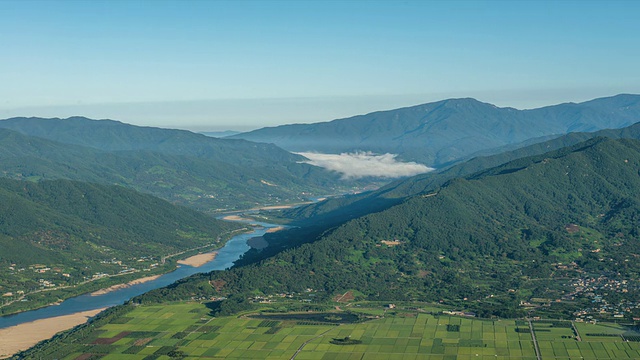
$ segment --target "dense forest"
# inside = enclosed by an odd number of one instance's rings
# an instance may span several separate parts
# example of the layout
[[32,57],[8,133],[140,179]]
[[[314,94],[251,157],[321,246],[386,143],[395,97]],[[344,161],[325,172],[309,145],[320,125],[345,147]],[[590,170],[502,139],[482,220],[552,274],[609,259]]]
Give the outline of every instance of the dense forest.
[[[229,297],[215,310],[226,314],[251,305],[247,297],[265,294],[317,291],[317,299],[327,299],[351,289],[362,298],[376,300],[416,300],[460,302],[487,315],[512,316],[523,314],[518,302],[537,297],[552,297],[565,290],[557,280],[559,265],[570,264],[572,271],[561,273],[567,276],[620,273],[625,280],[638,279],[640,265],[634,259],[640,252],[640,193],[640,140],[595,138],[586,142],[541,155],[517,160],[492,169],[447,182],[431,193],[410,197],[397,206],[350,221],[313,239],[299,239],[303,244],[261,261],[226,271],[197,276],[139,297],[134,301],[149,302],[185,298],[198,294]],[[635,296],[633,291],[623,296]]]

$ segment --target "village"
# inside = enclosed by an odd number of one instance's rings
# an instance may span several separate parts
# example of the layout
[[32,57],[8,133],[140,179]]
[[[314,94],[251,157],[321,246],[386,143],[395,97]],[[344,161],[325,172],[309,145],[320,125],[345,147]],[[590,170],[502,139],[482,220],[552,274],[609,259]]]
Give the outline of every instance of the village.
[[549,296],[545,298],[535,297],[519,303],[521,307],[531,310],[542,308],[561,307],[572,308],[573,320],[579,322],[616,321],[640,321],[640,279],[621,278],[619,273],[589,274],[579,268],[574,262],[567,264],[553,264],[556,271],[564,271],[567,276],[558,289],[549,290]]
[[19,266],[13,262],[9,267],[0,268],[0,272],[8,280],[0,286],[1,301],[0,308],[17,301],[28,301],[28,295],[45,291],[53,291],[77,286],[101,279],[116,276],[121,276],[142,271],[149,272],[159,266],[158,260],[151,256],[147,256],[126,260],[120,260],[116,258],[102,260],[91,264],[86,264],[82,269],[66,268],[53,264],[33,264],[26,266]]
[[573,313],[576,317],[576,321],[582,321],[596,319],[617,319],[640,320],[640,299],[636,296],[632,296],[640,291],[640,281],[637,279],[621,279],[605,275],[601,275],[596,277],[587,276],[571,281],[569,284],[574,290],[562,297],[566,300],[588,299],[591,306],[579,310]]

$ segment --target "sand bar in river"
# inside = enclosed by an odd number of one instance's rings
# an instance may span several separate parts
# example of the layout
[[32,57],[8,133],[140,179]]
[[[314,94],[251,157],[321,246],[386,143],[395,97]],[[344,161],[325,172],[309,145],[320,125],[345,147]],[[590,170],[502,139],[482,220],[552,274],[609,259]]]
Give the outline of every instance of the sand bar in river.
[[223,220],[232,221],[252,221],[253,219],[247,217],[243,217],[236,215],[229,215],[222,218]]
[[195,255],[185,259],[177,261],[178,265],[179,264],[187,265],[195,267],[199,267],[215,259],[215,258],[217,254],[216,252],[212,252],[210,253],[206,253]]
[[89,294],[92,296],[103,295],[110,292],[120,289],[143,283],[154,280],[160,277],[162,275],[155,275],[137,279],[133,280],[124,284],[119,284],[111,286],[107,288],[98,290]]

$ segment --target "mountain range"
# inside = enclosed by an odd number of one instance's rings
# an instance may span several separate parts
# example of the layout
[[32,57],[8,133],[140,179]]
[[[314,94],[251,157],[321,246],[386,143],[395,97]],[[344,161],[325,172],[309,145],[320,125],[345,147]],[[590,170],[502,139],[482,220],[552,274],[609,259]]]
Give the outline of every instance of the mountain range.
[[[241,137],[263,134],[288,150],[335,152],[358,150],[395,153],[404,160],[420,161],[439,166],[436,171],[395,181],[367,193],[337,197],[294,209],[258,214],[295,225],[263,237],[267,247],[249,251],[229,270],[199,274],[132,299],[129,305],[215,299],[207,304],[215,317],[259,309],[255,301],[283,297],[276,311],[287,311],[294,301],[296,309],[346,311],[336,306],[336,297],[375,304],[439,302],[453,308],[471,310],[481,317],[522,317],[532,312],[547,318],[573,318],[575,312],[592,312],[596,297],[631,319],[640,315],[640,289],[635,285],[640,277],[640,192],[640,132],[638,95],[620,95],[577,104],[566,104],[531,110],[503,109],[471,99],[456,99],[318,124],[286,126],[237,135]],[[33,290],[51,285],[73,288],[74,280],[137,270],[142,267],[151,272],[162,254],[218,243],[237,226],[151,196],[156,196],[210,213],[265,204],[295,202],[318,192],[339,193],[346,183],[338,174],[303,163],[308,160],[274,145],[239,139],[218,139],[185,131],[139,127],[108,120],[16,118],[0,121],[0,219],[0,289],[12,292],[28,284]],[[591,288],[576,285],[603,281],[618,288]],[[56,350],[64,335],[41,347]],[[293,297],[309,302],[301,305]]]
[[68,179],[121,185],[158,196],[175,203],[187,205],[209,212],[227,209],[245,208],[306,200],[308,196],[335,192],[337,188],[353,185],[340,179],[338,175],[317,167],[302,163],[306,159],[271,145],[254,143],[243,140],[218,139],[186,131],[135,126],[108,120],[93,120],[77,117],[66,119],[14,118],[0,121],[0,156],[3,162],[1,171],[4,176],[17,179]]
[[387,153],[398,154],[401,160],[414,161],[433,167],[442,168],[473,156],[493,154],[504,151],[505,146],[518,144],[536,139],[540,141],[571,132],[591,132],[602,129],[625,127],[640,121],[640,95],[619,95],[575,104],[569,103],[528,110],[519,110],[512,108],[501,108],[469,98],[446,100],[394,110],[383,111],[320,123],[285,125],[260,129],[229,137],[275,144],[287,150],[301,152],[337,153],[365,151],[381,154]]

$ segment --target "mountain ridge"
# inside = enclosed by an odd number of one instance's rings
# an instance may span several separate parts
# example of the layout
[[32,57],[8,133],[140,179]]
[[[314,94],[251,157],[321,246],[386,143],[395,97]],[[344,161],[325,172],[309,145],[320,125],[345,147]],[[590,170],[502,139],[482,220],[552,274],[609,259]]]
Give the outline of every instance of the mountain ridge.
[[26,135],[39,137],[58,142],[85,146],[107,151],[149,150],[179,155],[212,156],[217,159],[225,159],[229,156],[233,161],[242,160],[233,153],[242,150],[246,158],[257,157],[264,160],[266,154],[277,154],[278,158],[284,160],[300,160],[304,158],[285,151],[272,145],[251,143],[244,140],[220,139],[184,130],[132,125],[120,121],[107,119],[97,120],[79,116],[65,118],[18,117],[0,120],[0,127],[20,132]]
[[364,215],[369,212],[381,211],[402,201],[403,198],[415,195],[430,193],[450,179],[469,176],[474,173],[486,170],[520,158],[535,156],[550,151],[555,150],[597,137],[622,138],[640,139],[640,122],[620,129],[606,129],[591,133],[572,133],[511,150],[492,155],[475,157],[441,170],[394,181],[376,190],[361,194],[332,198],[320,202],[282,211],[282,217],[292,219],[294,223],[306,224],[311,223],[325,223],[336,224],[352,218]]
[[450,99],[391,110],[382,111],[319,123],[285,125],[260,129],[230,137],[275,144],[290,151],[314,151],[330,153],[353,152],[357,150],[398,154],[404,160],[420,162],[429,166],[440,167],[453,164],[475,153],[544,136],[557,135],[578,131],[589,131],[627,126],[640,120],[640,95],[622,94],[611,97],[596,99],[581,103],[568,103],[527,110],[519,110],[507,107],[502,108],[470,98]]

